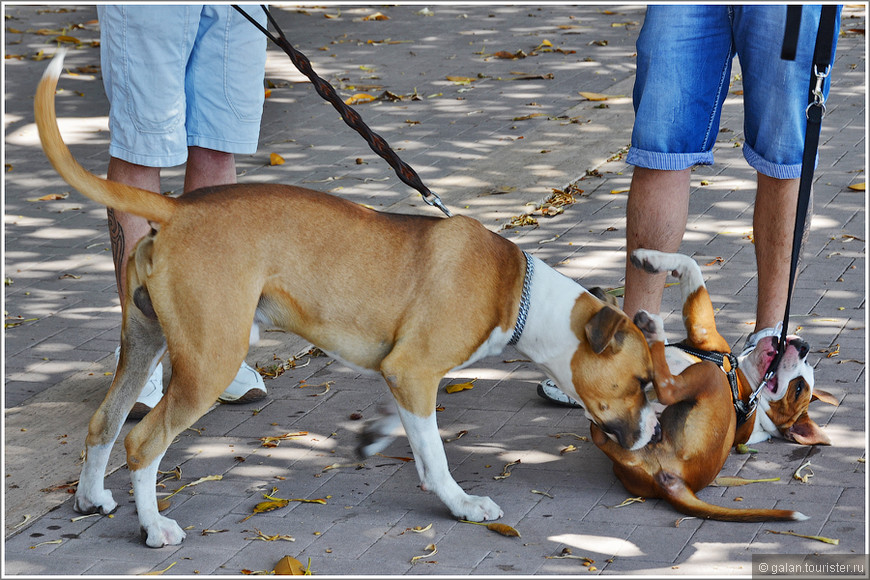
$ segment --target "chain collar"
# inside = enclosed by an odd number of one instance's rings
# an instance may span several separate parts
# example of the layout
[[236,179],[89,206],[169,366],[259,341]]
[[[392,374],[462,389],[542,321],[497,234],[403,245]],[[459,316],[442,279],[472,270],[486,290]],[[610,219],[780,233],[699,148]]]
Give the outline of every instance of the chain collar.
[[515,345],[519,340],[523,332],[526,322],[530,306],[531,290],[532,279],[534,272],[534,265],[532,256],[526,252],[522,251],[526,261],[526,266],[520,305],[514,332],[508,344]]

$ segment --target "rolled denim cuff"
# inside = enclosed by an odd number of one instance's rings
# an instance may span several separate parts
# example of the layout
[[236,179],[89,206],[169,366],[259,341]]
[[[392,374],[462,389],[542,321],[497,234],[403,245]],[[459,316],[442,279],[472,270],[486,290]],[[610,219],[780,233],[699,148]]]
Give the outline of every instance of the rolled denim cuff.
[[640,149],[632,146],[629,150],[626,160],[628,164],[639,167],[650,169],[675,171],[685,169],[697,165],[713,165],[713,155],[712,151],[693,153],[664,153]]

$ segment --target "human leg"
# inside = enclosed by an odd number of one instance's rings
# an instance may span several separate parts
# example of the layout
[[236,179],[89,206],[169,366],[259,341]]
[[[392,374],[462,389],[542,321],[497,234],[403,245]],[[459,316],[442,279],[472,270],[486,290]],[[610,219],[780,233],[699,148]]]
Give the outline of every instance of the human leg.
[[186,192],[208,186],[237,183],[234,154],[195,146],[190,146],[188,150],[188,158],[185,171],[184,190]]
[[[121,304],[125,305],[126,291],[126,267],[129,256],[138,241],[150,231],[150,226],[144,218],[109,208],[107,211],[112,252],[116,276],[116,282]],[[113,157],[110,160],[107,175],[109,180],[139,187],[150,191],[159,192],[160,186],[160,169],[155,167],[149,167],[138,165]]]
[[[779,58],[781,34],[758,35],[757,30],[783,30],[785,25],[786,6],[747,5],[735,8],[735,44],[743,72],[744,98],[744,130],[746,141],[743,148],[745,160],[759,173],[753,223],[758,280],[755,330],[747,340],[745,352],[753,348],[758,339],[766,335],[779,335],[778,325],[783,319],[787,300],[793,236],[807,122],[805,110],[807,105],[815,40],[819,24],[820,6],[803,6],[798,50],[794,61],[784,61]],[[830,77],[823,88],[828,93]],[[813,214],[810,206],[808,222]]]
[[637,42],[638,70],[633,95],[635,114],[631,148],[626,161],[634,167],[627,206],[625,295],[623,308],[631,318],[638,309],[658,314],[664,286],[664,276],[648,274],[633,267],[630,262],[631,253],[639,247],[674,253],[678,250],[686,227],[688,212],[690,168],[695,165],[713,163],[712,148],[717,135],[722,103],[727,95],[733,54],[731,35],[731,13],[728,6],[656,5],[649,7]]
[[672,253],[679,249],[687,222],[688,212],[689,183],[691,170],[668,171],[635,167],[632,177],[626,213],[626,262],[623,310],[632,318],[639,309],[654,313],[659,313],[664,286],[665,275],[648,273],[632,266],[629,260],[633,251],[640,248],[651,249]]

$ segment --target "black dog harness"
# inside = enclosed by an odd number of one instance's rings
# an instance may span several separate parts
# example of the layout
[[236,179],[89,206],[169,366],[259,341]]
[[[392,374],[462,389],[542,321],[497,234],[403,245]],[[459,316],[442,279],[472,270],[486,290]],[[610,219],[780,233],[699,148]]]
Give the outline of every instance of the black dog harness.
[[714,363],[721,368],[726,375],[731,389],[733,403],[735,410],[737,421],[737,427],[741,426],[756,409],[756,396],[751,397],[748,404],[743,402],[739,393],[737,378],[737,373],[738,361],[737,357],[730,353],[713,352],[697,349],[681,343],[675,344],[668,344],[667,347],[676,347],[690,355],[697,358]]

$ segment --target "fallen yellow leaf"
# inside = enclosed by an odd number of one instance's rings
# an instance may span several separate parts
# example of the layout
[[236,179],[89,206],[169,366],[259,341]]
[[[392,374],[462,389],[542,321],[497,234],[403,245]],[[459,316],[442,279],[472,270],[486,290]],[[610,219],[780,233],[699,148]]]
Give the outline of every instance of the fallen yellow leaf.
[[171,564],[166,568],[162,570],[155,571],[144,573],[144,575],[161,575],[173,567],[178,562],[174,562]]
[[789,535],[802,538],[814,540],[834,545],[839,545],[839,539],[834,539],[826,537],[821,536],[807,535],[798,534],[790,531],[781,531],[767,530],[768,534],[769,533],[784,535]]
[[261,530],[255,528],[255,532],[258,533],[256,537],[245,538],[245,540],[251,540],[274,541],[281,540],[295,542],[295,540],[292,536],[279,534],[271,535],[264,534]]
[[285,161],[283,157],[276,153],[271,153],[270,156],[270,165],[272,166],[281,165],[285,163]]
[[473,381],[470,382],[455,384],[448,385],[445,389],[448,394],[451,394],[466,390],[473,389]]
[[752,483],[771,482],[775,482],[780,480],[779,477],[760,479],[746,479],[741,477],[731,476],[719,476],[710,485],[714,487],[726,487],[747,485]]
[[620,504],[613,506],[606,506],[614,508],[624,507],[633,503],[643,503],[647,500],[642,497],[630,497],[625,500]]
[[358,93],[345,100],[345,104],[350,106],[363,103],[374,101],[376,97],[372,95],[364,93]]
[[457,84],[469,84],[476,81],[476,78],[459,76],[447,76],[446,79]]
[[585,98],[590,101],[604,101],[610,98],[608,95],[592,92],[579,92],[579,94]]
[[850,190],[859,191],[865,191],[865,183],[867,182],[863,182],[854,184],[848,186]]
[[311,575],[310,566],[310,558],[308,568],[304,567],[300,561],[290,556],[284,556],[276,565],[273,571],[274,574],[279,575]]
[[280,441],[293,439],[297,437],[308,435],[308,431],[299,431],[301,432],[288,433],[278,436],[268,436],[260,438],[261,444],[264,447],[277,447]]
[[28,198],[27,201],[32,202],[50,201],[66,199],[69,195],[69,192],[65,192],[61,193],[57,193],[47,194],[43,196],[36,198]]
[[508,463],[505,465],[501,474],[492,478],[498,480],[504,479],[510,476],[511,474],[509,469],[514,466],[521,463],[521,459]]
[[81,40],[77,38],[70,36],[64,35],[55,37],[55,41],[63,43],[68,43],[77,45],[81,44]]
[[521,537],[518,531],[511,526],[501,523],[496,522],[490,523],[477,522],[466,520],[458,520],[462,523],[481,525],[486,526],[489,530],[494,531],[504,536],[511,537]]
[[812,469],[808,469],[808,473],[804,474],[801,474],[802,471],[810,467],[810,462],[808,461],[801,466],[793,473],[793,478],[802,482],[803,483],[809,483],[809,479],[815,475]]
[[380,21],[389,20],[389,17],[379,12],[368,16],[367,16],[362,19],[364,21]]
[[433,556],[437,553],[437,548],[434,543],[428,545],[425,549],[430,551],[429,553],[418,556],[413,557],[410,562],[414,564],[419,560]]

